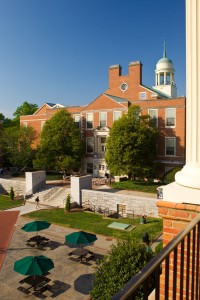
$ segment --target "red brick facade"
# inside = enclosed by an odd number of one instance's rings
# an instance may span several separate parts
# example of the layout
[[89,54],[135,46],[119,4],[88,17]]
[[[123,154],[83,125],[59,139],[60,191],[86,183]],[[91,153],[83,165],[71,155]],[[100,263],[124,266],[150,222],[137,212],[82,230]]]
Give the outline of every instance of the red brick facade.
[[[128,107],[132,104],[136,104],[140,106],[142,110],[142,114],[149,114],[153,113],[160,133],[158,144],[157,161],[161,163],[164,172],[176,165],[183,166],[185,162],[185,97],[171,98],[152,88],[149,88],[142,84],[142,66],[141,62],[131,62],[129,66],[127,75],[122,75],[122,70],[120,65],[114,65],[109,68],[109,88],[87,106],[73,107],[65,107],[73,116],[81,131],[82,138],[86,141],[86,152],[83,169],[88,173],[92,173],[95,176],[103,176],[108,171],[104,157],[105,153],[105,141],[113,124],[114,120],[118,118],[127,111]],[[35,146],[39,143],[39,138],[44,122],[57,112],[58,108],[52,104],[45,103],[33,116],[22,116],[20,119],[21,124],[32,126],[38,132],[38,139]],[[169,121],[173,123],[166,125]]]
[[[171,240],[175,238],[180,231],[192,220],[200,213],[200,206],[198,205],[190,204],[176,203],[164,201],[158,201],[157,205],[159,209],[159,215],[163,220],[163,247],[165,247]],[[184,241],[185,245],[185,260],[183,274],[183,290],[177,289],[176,298],[177,300],[182,299],[186,299],[186,282],[187,272],[189,272],[190,279],[192,275],[191,273],[192,267],[192,257],[190,260],[190,265],[189,270],[187,269],[186,260],[187,240],[187,236]],[[170,264],[169,265],[169,300],[174,298],[172,297],[173,275],[174,257],[174,253],[172,252],[169,259]],[[165,292],[165,278],[164,274],[165,264],[162,264],[163,272],[160,279],[160,299],[163,300],[165,299],[164,290]],[[178,248],[177,267],[177,285],[179,288],[179,282],[181,274],[180,266],[180,262],[181,244]],[[192,255],[193,239],[193,234],[190,237],[190,245],[189,250]],[[194,282],[197,275],[199,279],[199,274],[194,270],[193,278]],[[190,284],[189,287],[189,299],[197,299],[194,294],[194,298],[191,297]],[[195,243],[198,243],[198,238],[196,236]],[[181,294],[183,298],[180,297]]]

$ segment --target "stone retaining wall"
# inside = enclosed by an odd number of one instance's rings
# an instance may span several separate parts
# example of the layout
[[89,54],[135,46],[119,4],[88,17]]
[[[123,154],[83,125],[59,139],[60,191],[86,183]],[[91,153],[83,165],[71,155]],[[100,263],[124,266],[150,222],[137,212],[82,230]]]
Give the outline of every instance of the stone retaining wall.
[[8,179],[6,179],[0,178],[0,193],[5,194],[10,192],[11,187],[13,187],[13,189],[16,197],[17,196],[24,195],[25,193],[26,188],[26,184],[25,181],[20,181],[13,179],[14,180]]
[[119,212],[122,216],[128,216],[130,217],[136,215],[140,215],[144,214],[148,216],[158,217],[158,208],[156,204],[158,200],[146,197],[138,196],[133,196],[129,195],[98,191],[90,190],[82,190],[82,205],[83,207],[92,209],[96,211],[102,212],[108,212],[108,210],[113,213],[117,212],[117,204],[119,204],[118,208]]

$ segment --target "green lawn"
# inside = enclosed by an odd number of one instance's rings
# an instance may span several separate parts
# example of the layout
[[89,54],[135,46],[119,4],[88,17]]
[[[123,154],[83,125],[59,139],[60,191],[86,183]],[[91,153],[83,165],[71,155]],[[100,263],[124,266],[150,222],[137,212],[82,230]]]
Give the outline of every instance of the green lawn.
[[157,187],[161,186],[163,184],[159,183],[150,182],[136,181],[128,180],[120,182],[112,183],[112,187],[118,189],[132,190],[145,192],[148,193],[157,193],[156,191]]
[[23,205],[23,202],[25,201],[21,200],[10,200],[10,197],[5,195],[0,195],[0,210],[4,210],[19,206]]
[[[63,209],[53,209],[51,210],[42,210],[26,214],[26,216],[34,219],[43,220],[59,225],[71,228],[79,229],[86,231],[113,237],[121,239],[126,239],[129,235],[133,235],[137,239],[141,240],[144,232],[148,232],[150,239],[153,239],[159,235],[162,231],[162,219],[156,218],[147,218],[147,224],[139,224],[139,218],[135,219],[131,219],[121,218],[122,219],[105,218],[101,215],[89,212],[72,212],[65,214]],[[130,232],[126,231],[109,228],[107,226],[113,222],[117,222],[129,224],[137,226],[136,228]]]

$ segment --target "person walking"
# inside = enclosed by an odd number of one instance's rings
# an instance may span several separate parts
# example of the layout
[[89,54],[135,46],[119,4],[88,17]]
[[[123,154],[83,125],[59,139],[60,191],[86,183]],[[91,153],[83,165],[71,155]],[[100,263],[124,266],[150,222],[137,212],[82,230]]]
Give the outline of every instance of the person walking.
[[39,200],[40,202],[38,195],[35,200],[36,204],[36,209],[39,208]]

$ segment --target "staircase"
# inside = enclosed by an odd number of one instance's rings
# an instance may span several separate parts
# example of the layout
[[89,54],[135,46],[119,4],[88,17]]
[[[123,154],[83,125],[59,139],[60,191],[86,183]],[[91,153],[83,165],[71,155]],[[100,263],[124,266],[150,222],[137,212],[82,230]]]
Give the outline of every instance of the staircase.
[[35,198],[38,196],[40,200],[39,204],[40,203],[42,205],[46,205],[55,207],[59,207],[63,208],[65,206],[65,202],[67,195],[67,194],[71,192],[71,189],[69,188],[64,187],[52,186],[46,185],[42,190],[36,193],[26,200],[28,202],[35,202]]

